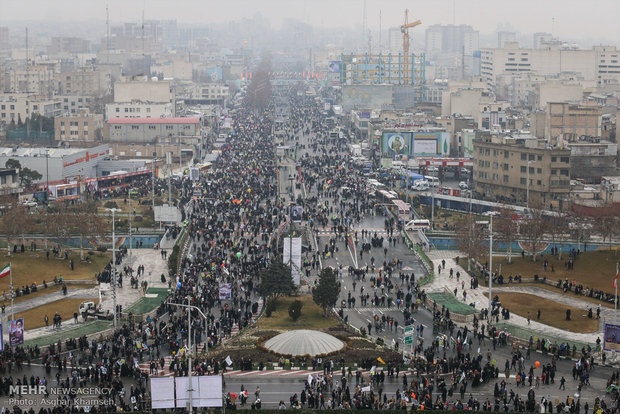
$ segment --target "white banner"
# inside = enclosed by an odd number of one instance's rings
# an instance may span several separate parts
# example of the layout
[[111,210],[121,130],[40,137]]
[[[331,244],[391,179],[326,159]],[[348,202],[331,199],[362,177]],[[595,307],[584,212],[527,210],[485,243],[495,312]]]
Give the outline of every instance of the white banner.
[[[299,286],[301,277],[301,261],[302,239],[299,237],[283,237],[283,264],[292,266],[292,276],[295,286]],[[291,257],[291,250],[292,252],[292,260]]]
[[152,408],[156,409],[175,408],[174,381],[174,378],[170,377],[151,377],[150,380],[151,390]]
[[154,218],[156,222],[161,222],[180,223],[181,219],[181,214],[178,208],[174,206],[164,205],[160,206],[154,206]]
[[222,407],[223,403],[222,398],[223,393],[222,388],[222,377],[218,375],[212,376],[199,376],[199,383],[200,397],[195,406],[202,407]]

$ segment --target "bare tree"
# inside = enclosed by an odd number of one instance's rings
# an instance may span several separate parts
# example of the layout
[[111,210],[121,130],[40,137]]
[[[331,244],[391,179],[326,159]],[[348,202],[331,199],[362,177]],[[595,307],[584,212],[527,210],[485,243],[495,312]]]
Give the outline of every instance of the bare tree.
[[75,228],[76,223],[74,218],[67,207],[63,202],[56,202],[50,207],[49,212],[50,216],[49,218],[50,230],[51,235],[57,238],[62,245],[67,242]]
[[470,268],[471,259],[481,260],[487,250],[484,244],[485,238],[485,231],[475,224],[475,216],[471,214],[464,217],[457,223],[455,239],[459,250],[467,255],[468,261],[468,271]]
[[503,207],[498,210],[499,214],[495,219],[495,226],[494,228],[497,232],[499,241],[505,242],[508,246],[508,263],[512,263],[512,243],[518,239],[518,224],[515,215],[515,211],[510,208]]
[[526,243],[526,249],[532,256],[532,261],[535,261],[539,251],[542,247],[542,241],[547,229],[547,223],[543,216],[543,209],[538,205],[529,209],[529,217],[524,219],[520,226],[520,233]]
[[10,204],[4,204],[4,214],[2,218],[2,230],[6,238],[8,255],[11,256],[11,242],[17,235],[21,234],[21,227],[24,221],[25,212],[25,208],[21,205],[15,202],[11,202]]
[[604,244],[607,238],[609,242],[609,248],[611,251],[612,245],[612,238],[620,225],[620,221],[619,217],[615,216],[604,216],[596,219],[593,223],[593,231],[601,237]]
[[563,214],[559,213],[548,218],[548,223],[547,230],[552,239],[555,248],[558,241],[560,245],[558,252],[558,260],[561,260],[563,245],[569,231],[569,222],[567,216]]
[[104,234],[105,224],[101,216],[97,215],[97,208],[95,202],[86,202],[78,205],[72,209],[72,215],[75,220],[75,231],[80,239],[80,257],[83,262],[84,258],[84,239],[85,239],[91,236],[101,236]]

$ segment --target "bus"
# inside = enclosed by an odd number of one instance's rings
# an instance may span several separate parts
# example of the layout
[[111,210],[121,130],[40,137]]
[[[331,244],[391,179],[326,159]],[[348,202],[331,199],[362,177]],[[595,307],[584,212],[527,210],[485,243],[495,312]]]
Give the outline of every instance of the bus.
[[439,185],[439,181],[438,177],[430,176],[424,176],[424,179],[428,182],[430,187],[438,187]]

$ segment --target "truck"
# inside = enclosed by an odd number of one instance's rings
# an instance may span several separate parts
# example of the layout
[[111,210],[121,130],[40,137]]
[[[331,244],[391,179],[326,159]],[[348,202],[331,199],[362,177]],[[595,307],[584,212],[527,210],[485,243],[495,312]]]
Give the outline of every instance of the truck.
[[87,321],[88,317],[94,317],[101,320],[110,320],[114,317],[109,312],[105,312],[101,309],[101,305],[96,305],[94,301],[89,301],[85,302],[81,302],[78,308],[79,314],[83,316],[84,321]]

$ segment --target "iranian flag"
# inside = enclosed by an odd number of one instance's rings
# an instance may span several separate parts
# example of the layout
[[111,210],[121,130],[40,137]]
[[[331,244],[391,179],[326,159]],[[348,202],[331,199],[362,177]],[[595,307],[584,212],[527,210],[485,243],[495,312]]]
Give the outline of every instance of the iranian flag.
[[11,270],[10,263],[4,267],[4,268],[0,270],[0,278],[3,278],[9,275]]
[[[619,274],[617,273],[614,279],[612,287],[616,288],[618,280]],[[0,277],[3,277],[3,274],[0,274]]]

